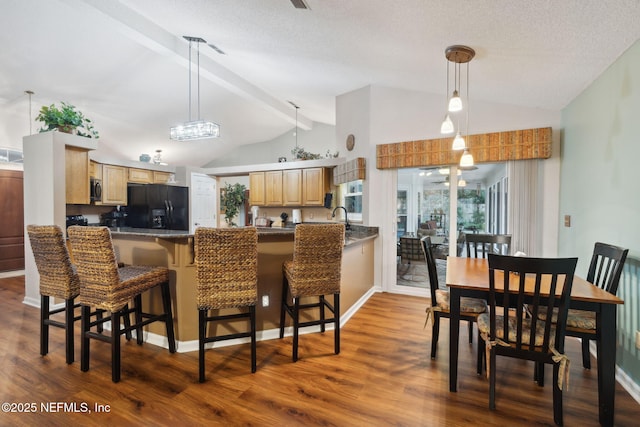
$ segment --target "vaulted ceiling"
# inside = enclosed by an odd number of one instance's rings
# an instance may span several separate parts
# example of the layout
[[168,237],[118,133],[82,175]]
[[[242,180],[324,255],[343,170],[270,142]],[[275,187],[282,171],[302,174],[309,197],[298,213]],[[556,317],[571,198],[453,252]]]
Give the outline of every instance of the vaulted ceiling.
[[[295,126],[295,111],[288,100],[299,106],[299,126],[309,129],[315,122],[335,124],[335,96],[369,85],[379,85],[442,95],[444,104],[446,75],[445,47],[464,43],[477,51],[470,68],[474,99],[555,110],[563,108],[640,37],[640,1],[564,0],[560,1],[480,0],[304,0],[310,9],[296,9],[290,0],[0,0],[0,147],[29,133],[29,106],[24,90],[33,90],[32,105],[33,117],[41,106],[68,100],[93,119],[101,134],[101,149],[120,159],[137,159],[140,154],[160,149],[171,164],[203,165],[236,146],[270,140],[288,131]],[[169,127],[188,119],[188,44],[182,36],[199,36],[208,42],[200,46],[200,117],[220,123],[220,139],[178,143],[168,140]],[[192,116],[198,116],[194,90]],[[215,45],[224,55],[208,46]]]

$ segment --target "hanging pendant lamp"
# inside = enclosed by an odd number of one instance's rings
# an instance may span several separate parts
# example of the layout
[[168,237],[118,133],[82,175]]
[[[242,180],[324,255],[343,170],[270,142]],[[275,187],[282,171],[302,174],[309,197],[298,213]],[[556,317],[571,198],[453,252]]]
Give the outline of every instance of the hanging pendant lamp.
[[[199,47],[200,43],[206,43],[205,40],[199,37],[183,36],[189,43],[189,121],[171,128],[170,133],[171,139],[179,141],[196,140],[210,138],[216,138],[220,136],[220,128],[218,124],[200,119],[200,82]],[[192,50],[192,43],[197,43],[197,97],[198,115],[197,120],[193,121],[191,111],[192,103],[191,96],[192,92],[191,83],[191,70],[192,60],[191,56]]]

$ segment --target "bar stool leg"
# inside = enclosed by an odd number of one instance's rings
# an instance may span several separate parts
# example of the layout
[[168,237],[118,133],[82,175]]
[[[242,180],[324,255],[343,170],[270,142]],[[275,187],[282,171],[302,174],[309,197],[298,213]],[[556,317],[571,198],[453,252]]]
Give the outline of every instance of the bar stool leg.
[[172,311],[171,303],[170,288],[169,282],[164,282],[161,286],[162,296],[165,316],[166,332],[167,333],[168,345],[170,353],[176,353],[176,347]]
[[334,317],[335,321],[334,326],[334,338],[335,342],[334,344],[335,350],[335,354],[340,354],[340,294],[336,293],[334,296]]
[[74,308],[74,299],[70,298],[65,300],[65,337],[66,359],[66,364],[72,364],[74,361],[74,321],[75,317]]
[[249,307],[250,314],[251,342],[251,372],[254,373],[256,372],[256,355],[257,351],[256,346],[256,309],[255,304]]
[[[141,325],[142,321],[142,297],[140,293],[134,297],[134,314],[136,326],[136,338],[138,346],[143,344],[143,330]],[[126,311],[126,317],[129,317],[128,311]]]
[[90,331],[91,309],[89,306],[82,305],[81,310],[81,371],[85,372],[89,370],[89,366],[90,339],[88,335]]
[[120,381],[120,367],[121,369],[120,352],[121,348],[120,343],[120,336],[122,332],[120,328],[120,322],[121,312],[111,312],[111,324],[112,330],[111,334],[112,377],[112,382],[116,383]]
[[40,336],[40,354],[43,356],[47,354],[48,352],[49,330],[49,326],[48,322],[49,318],[49,296],[41,295],[41,306],[40,327],[41,331]]
[[287,280],[285,276],[283,276],[282,289],[281,303],[280,324],[280,332],[279,337],[281,340],[284,336],[284,332],[286,317],[285,313],[287,309],[287,298],[288,286]]
[[296,362],[298,358],[298,349],[299,327],[299,316],[300,298],[293,298],[294,302],[293,307],[293,311],[292,315],[293,319],[293,352],[292,356],[293,362]]
[[204,309],[199,309],[199,382],[202,383],[205,381],[205,348],[206,326],[206,319],[208,310]]
[[321,331],[323,334],[325,331],[325,300],[324,295],[320,295],[319,298],[320,317],[321,325],[320,323]]

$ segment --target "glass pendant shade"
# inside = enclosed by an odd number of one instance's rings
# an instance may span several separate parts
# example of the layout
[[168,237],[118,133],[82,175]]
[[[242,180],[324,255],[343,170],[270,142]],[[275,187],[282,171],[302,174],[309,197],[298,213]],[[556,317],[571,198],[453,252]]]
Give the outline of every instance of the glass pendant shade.
[[466,147],[465,141],[463,137],[461,136],[459,131],[458,131],[453,141],[452,148],[452,150],[458,151],[460,150],[464,150]]
[[458,187],[466,187],[466,185],[467,185],[465,180],[464,179],[460,179],[458,182]]
[[445,117],[444,121],[442,123],[440,132],[442,133],[440,134],[450,134],[454,132],[454,126],[449,114],[448,113]]
[[171,128],[170,136],[172,140],[182,141],[203,139],[208,138],[217,138],[220,134],[220,129],[218,124],[201,120],[197,121],[185,122],[185,123]]
[[462,101],[457,90],[454,90],[453,95],[450,99],[449,102],[448,111],[451,112],[457,112],[462,110]]
[[469,167],[474,166],[474,162],[473,157],[468,151],[466,148],[460,160],[460,167]]

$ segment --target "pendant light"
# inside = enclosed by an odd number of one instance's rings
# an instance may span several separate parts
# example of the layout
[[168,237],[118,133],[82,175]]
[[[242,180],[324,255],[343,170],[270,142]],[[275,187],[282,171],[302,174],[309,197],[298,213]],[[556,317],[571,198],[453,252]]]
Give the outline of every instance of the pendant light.
[[465,148],[464,152],[460,160],[460,167],[470,167],[474,166],[474,161],[473,156],[469,153],[468,149]]
[[[192,140],[196,140],[208,138],[216,138],[220,136],[220,128],[218,124],[208,121],[201,120],[200,115],[200,80],[199,47],[200,43],[206,43],[205,40],[199,37],[183,36],[189,43],[189,121],[171,128],[170,135],[171,139],[181,141]],[[191,112],[192,102],[191,97],[192,91],[191,82],[192,70],[191,72],[192,58],[192,43],[196,43],[197,49],[197,99],[198,113],[197,120],[193,121]]]
[[[447,113],[441,125],[441,131],[440,129],[441,134],[450,134],[454,132],[454,125],[449,113]],[[449,61],[447,61],[447,87],[446,92],[448,97],[449,89]]]
[[458,131],[453,141],[452,148],[455,151],[464,150],[466,147],[464,138],[462,137],[459,130]]

